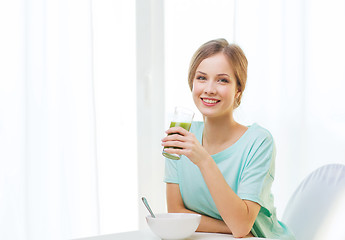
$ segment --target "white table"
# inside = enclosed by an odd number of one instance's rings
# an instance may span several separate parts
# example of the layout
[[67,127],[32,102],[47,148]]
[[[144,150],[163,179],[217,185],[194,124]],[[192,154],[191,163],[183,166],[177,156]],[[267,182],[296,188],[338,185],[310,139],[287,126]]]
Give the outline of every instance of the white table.
[[[140,230],[142,231],[137,231],[118,233],[114,234],[102,235],[92,237],[75,239],[76,240],[160,240],[160,238],[155,235],[154,234],[154,233],[149,230]],[[238,239],[229,234],[206,233],[201,233],[197,232],[199,233],[194,233],[191,237],[184,239],[187,240],[223,240]],[[244,238],[246,239],[257,240],[261,239],[266,240],[272,240],[274,239],[250,237],[252,238]]]

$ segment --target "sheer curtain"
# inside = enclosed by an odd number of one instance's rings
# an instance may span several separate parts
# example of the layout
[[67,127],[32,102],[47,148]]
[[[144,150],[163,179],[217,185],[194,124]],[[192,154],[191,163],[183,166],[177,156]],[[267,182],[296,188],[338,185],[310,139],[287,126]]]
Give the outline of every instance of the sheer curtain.
[[0,1],[0,24],[1,28],[0,61],[1,65],[0,78],[0,200],[0,239],[65,239],[87,235],[96,235],[99,231],[99,222],[95,133],[95,121],[93,87],[91,8],[91,1],[75,0],[16,0],[12,1]]

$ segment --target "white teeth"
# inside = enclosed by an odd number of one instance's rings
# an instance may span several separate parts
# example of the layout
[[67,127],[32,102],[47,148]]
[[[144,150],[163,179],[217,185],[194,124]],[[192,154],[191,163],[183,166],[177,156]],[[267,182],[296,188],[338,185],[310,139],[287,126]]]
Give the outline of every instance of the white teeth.
[[217,100],[205,99],[202,100],[207,103],[211,103],[212,104],[217,102]]

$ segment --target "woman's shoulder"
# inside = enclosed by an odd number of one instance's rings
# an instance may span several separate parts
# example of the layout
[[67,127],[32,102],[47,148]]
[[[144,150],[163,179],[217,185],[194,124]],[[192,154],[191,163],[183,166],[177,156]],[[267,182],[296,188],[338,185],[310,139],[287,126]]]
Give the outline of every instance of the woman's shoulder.
[[248,131],[247,129],[248,134],[251,138],[255,138],[265,140],[273,140],[273,137],[270,131],[267,129],[263,127],[257,123],[253,123],[252,125],[248,126]]

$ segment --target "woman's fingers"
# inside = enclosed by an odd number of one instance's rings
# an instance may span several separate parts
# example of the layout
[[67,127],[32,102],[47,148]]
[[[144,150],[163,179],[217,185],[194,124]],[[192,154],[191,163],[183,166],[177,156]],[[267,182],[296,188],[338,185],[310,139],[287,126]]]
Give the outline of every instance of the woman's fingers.
[[176,133],[183,135],[186,135],[190,132],[185,129],[181,127],[171,127],[173,128],[169,128],[166,132],[167,134],[171,134]]
[[188,131],[180,127],[173,127],[169,129],[166,132],[168,135],[162,139],[162,141],[161,145],[165,147],[175,147],[184,149],[185,148],[188,146],[187,142],[190,141],[190,136]]
[[206,159],[210,156],[207,152],[202,146],[199,142],[194,134],[181,127],[173,127],[165,131],[168,135],[162,139],[162,146],[164,146],[164,151],[168,153],[174,154],[185,155],[189,159],[195,164],[199,164],[202,160],[202,159]]
[[170,141],[185,141],[185,136],[175,133],[171,133],[173,134],[168,135],[162,139],[163,142]]
[[181,148],[176,148],[166,147],[164,150],[165,152],[173,154],[185,155],[184,152],[185,154],[185,150]]
[[183,148],[185,147],[185,143],[180,141],[177,141],[172,140],[168,141],[163,141],[161,145],[165,147],[176,147]]
[[201,146],[193,133],[191,133],[184,129],[180,127],[173,127],[165,131],[168,135],[162,139],[162,146],[164,146],[164,150],[168,153],[184,155],[189,158],[192,162],[193,162],[197,161],[195,159],[199,157],[200,153],[202,154],[203,153],[200,148]]

